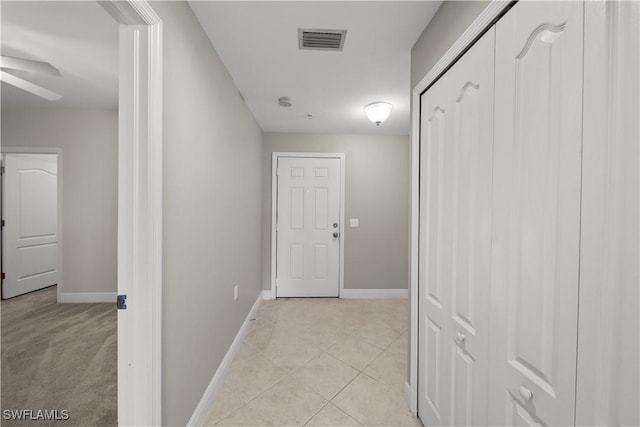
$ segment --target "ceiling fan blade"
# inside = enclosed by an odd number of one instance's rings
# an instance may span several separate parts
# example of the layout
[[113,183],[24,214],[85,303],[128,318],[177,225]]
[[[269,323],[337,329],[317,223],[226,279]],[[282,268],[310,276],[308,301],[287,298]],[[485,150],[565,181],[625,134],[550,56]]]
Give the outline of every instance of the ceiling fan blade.
[[42,98],[52,101],[60,100],[62,96],[37,85],[15,76],[4,71],[0,71],[0,81],[3,81],[11,85],[26,91]]
[[49,63],[6,56],[0,56],[0,68],[5,68],[23,71],[27,71],[41,73],[59,77],[61,77],[59,70],[54,67]]

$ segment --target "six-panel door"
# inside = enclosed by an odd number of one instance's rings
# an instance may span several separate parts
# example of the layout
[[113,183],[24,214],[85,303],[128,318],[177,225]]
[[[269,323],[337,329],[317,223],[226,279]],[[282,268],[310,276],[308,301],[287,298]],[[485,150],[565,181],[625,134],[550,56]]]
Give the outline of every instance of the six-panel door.
[[340,233],[340,207],[341,175],[340,158],[313,158],[279,157],[277,167],[277,226],[276,293],[277,297],[337,297],[339,293]]
[[419,288],[420,334],[419,357],[419,414],[425,425],[484,425],[487,421],[487,400],[491,227],[494,64],[494,31],[490,29],[421,99],[421,218]]

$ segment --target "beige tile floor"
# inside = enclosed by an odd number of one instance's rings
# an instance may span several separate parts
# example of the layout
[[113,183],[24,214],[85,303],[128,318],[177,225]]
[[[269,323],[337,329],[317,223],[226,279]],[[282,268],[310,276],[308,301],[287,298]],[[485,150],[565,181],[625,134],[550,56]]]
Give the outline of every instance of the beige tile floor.
[[408,306],[407,300],[285,299],[263,302],[225,379],[224,384],[216,398],[205,425],[232,426],[421,426],[420,421],[411,415],[405,403],[403,390],[406,373]]

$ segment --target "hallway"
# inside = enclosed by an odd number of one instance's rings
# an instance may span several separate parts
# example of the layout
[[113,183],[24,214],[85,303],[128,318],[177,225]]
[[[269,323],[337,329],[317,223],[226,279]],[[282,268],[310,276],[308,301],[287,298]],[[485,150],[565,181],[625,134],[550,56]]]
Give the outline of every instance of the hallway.
[[411,415],[404,400],[403,390],[406,374],[408,301],[403,299],[357,300],[344,299],[277,299],[263,302],[226,377],[205,425],[236,426],[359,426],[420,426],[420,422]]

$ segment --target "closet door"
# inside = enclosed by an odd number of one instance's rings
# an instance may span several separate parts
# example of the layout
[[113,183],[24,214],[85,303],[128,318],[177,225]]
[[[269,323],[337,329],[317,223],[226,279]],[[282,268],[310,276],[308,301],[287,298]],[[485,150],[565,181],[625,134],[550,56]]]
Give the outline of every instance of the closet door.
[[496,90],[494,172],[494,220],[491,305],[492,313],[490,415],[489,425],[574,425],[579,272],[582,100],[583,2],[518,2],[496,25]]
[[639,234],[640,58],[640,3],[628,1],[613,2],[595,1],[585,3],[585,58],[583,168],[580,299],[576,411],[576,425],[640,426],[640,344],[640,317],[638,309],[640,295],[639,250]]
[[421,98],[420,252],[419,291],[419,415],[425,425],[487,425],[487,399],[491,232],[494,59],[495,32],[491,29],[431,88]]

